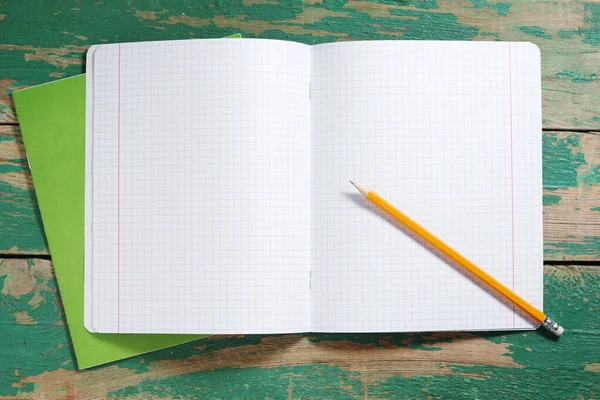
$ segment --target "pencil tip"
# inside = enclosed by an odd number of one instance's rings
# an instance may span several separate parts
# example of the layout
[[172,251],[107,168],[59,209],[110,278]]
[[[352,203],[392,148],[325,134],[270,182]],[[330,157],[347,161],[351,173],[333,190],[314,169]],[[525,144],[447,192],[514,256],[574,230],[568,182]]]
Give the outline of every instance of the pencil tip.
[[353,182],[354,181],[350,181],[350,182],[363,196],[367,196],[369,192],[370,191],[365,189],[365,188],[358,184]]

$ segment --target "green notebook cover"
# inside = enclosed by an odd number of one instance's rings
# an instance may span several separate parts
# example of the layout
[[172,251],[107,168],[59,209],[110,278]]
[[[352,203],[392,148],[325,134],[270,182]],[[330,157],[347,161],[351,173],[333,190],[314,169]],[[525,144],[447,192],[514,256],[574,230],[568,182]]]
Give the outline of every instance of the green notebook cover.
[[[15,92],[13,95],[39,206],[48,242],[78,366],[82,369],[122,359],[201,338],[209,335],[99,334],[89,333],[84,326],[84,231],[85,139],[85,74]],[[241,38],[241,34],[234,34],[227,38]]]
[[39,206],[50,250],[78,366],[81,369],[125,358],[201,338],[208,335],[156,335],[92,334],[84,328],[84,221],[85,113],[85,74],[20,91],[13,95]]

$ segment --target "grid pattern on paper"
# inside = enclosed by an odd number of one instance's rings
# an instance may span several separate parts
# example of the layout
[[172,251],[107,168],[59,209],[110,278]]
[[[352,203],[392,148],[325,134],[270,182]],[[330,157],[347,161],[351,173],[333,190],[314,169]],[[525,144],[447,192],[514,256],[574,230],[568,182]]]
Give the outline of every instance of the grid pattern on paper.
[[515,312],[512,307],[455,267],[426,249],[420,241],[396,226],[359,195],[349,183],[349,179],[371,188],[532,303],[542,308],[542,244],[540,60],[538,48],[528,43],[425,42],[384,41],[318,45],[311,49],[312,279],[312,331],[343,332],[516,329],[533,327],[532,323]]
[[92,264],[86,266],[86,274],[92,274],[92,325],[97,332],[164,333],[267,333],[307,331],[310,323],[309,277],[310,263],[310,106],[309,101],[310,47],[290,42],[224,39],[109,45],[97,47],[88,79],[93,79],[93,132],[88,132],[87,140],[92,140],[92,197],[92,222],[92,247]]

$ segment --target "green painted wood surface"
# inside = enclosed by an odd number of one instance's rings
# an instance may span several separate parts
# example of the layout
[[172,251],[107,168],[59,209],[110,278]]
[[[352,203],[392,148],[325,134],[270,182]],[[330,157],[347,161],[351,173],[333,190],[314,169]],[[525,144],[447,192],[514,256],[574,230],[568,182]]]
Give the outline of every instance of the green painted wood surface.
[[[306,43],[362,39],[528,40],[538,44],[542,53],[544,135],[543,139],[544,233],[545,260],[584,261],[600,265],[600,133],[600,5],[597,1],[381,0],[239,0],[235,1],[149,0],[135,1],[25,0],[0,3],[0,254],[34,257],[48,253],[10,93],[16,89],[82,73],[86,48],[94,43],[224,36],[239,31],[245,36],[294,40]],[[33,398],[324,398],[600,398],[600,266],[547,266],[545,270],[545,310],[566,326],[568,332],[557,342],[538,332],[496,333],[450,333],[347,335],[220,336],[81,372],[76,370],[50,260],[34,258],[0,260],[0,397]]]
[[543,78],[544,126],[548,128],[598,128],[600,121],[600,60],[597,52],[600,46],[600,4],[593,1],[572,0],[564,1],[530,0],[511,1],[465,0],[382,0],[372,1],[350,0],[256,0],[200,1],[146,0],[131,2],[112,0],[93,1],[63,0],[47,3],[36,0],[6,1],[0,9],[0,18],[3,34],[0,45],[0,121],[15,121],[14,109],[8,94],[14,89],[81,73],[85,48],[94,43],[209,37],[219,37],[238,32],[245,36],[293,40],[311,44],[340,40],[367,39],[515,40],[532,41],[541,48],[543,63]]
[[18,126],[0,125],[0,254],[13,254],[17,253],[38,254],[48,254],[47,245],[31,178],[28,167],[26,155]]
[[0,359],[0,396],[15,396],[19,398],[189,397],[208,398],[357,398],[455,398],[459,393],[462,398],[600,398],[600,354],[598,347],[600,336],[600,269],[586,267],[545,267],[545,309],[561,321],[567,331],[557,342],[540,332],[386,334],[327,334],[218,336],[86,371],[76,371],[50,262],[38,259],[18,260],[0,260],[0,321],[3,355]]
[[543,137],[543,180],[544,228],[544,258],[549,261],[600,261],[600,213],[597,209],[600,205],[600,133],[551,132],[545,131]]

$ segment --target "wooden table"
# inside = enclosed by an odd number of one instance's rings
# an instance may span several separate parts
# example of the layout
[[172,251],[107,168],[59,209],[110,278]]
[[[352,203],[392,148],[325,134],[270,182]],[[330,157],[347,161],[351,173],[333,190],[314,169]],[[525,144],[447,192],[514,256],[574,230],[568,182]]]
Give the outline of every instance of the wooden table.
[[[94,0],[58,0],[51,2],[24,0],[4,2],[0,12],[0,396],[23,398],[157,397],[242,398],[581,398],[600,397],[600,131],[600,102],[600,3],[580,0],[458,1],[426,0],[310,0],[287,2],[280,0],[203,1],[147,0],[140,1]],[[544,197],[545,309],[566,327],[566,334],[557,342],[538,332],[496,333],[349,334],[316,334],[273,336],[218,336],[86,371],[77,371],[25,155],[10,93],[17,89],[82,73],[86,48],[91,44],[149,40],[219,37],[240,32],[246,37],[278,38],[309,43],[361,39],[521,40],[535,42],[542,51]]]

